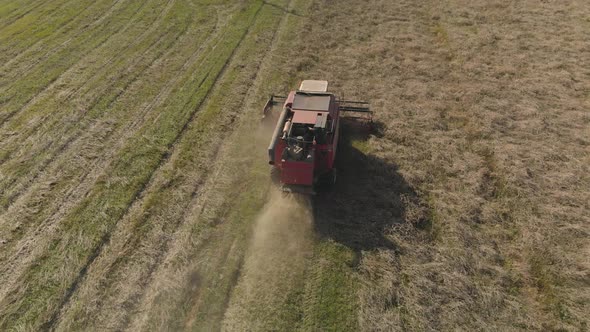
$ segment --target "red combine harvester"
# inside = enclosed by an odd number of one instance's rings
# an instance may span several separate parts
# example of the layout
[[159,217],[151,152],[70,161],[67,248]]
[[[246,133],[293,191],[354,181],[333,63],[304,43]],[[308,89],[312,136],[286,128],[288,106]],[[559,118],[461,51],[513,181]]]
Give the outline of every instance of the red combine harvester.
[[[345,113],[354,113],[360,115],[346,118],[359,118],[372,121],[372,115],[367,102],[348,101],[340,100],[327,90],[328,81],[304,80],[297,91],[291,91],[287,97],[272,96],[264,107],[263,121],[268,122],[276,121],[276,125],[268,148],[269,164],[272,165],[271,174],[274,182],[278,183],[283,191],[312,195],[316,193],[316,189],[334,184],[336,180],[335,160],[340,132],[340,125]],[[273,106],[283,103],[282,111],[278,112],[273,112]]]

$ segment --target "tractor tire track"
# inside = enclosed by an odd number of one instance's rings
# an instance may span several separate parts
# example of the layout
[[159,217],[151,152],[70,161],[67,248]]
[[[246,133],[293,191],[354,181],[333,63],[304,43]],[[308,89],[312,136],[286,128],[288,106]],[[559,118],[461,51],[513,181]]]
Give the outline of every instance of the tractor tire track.
[[[259,74],[266,62],[269,62],[272,55],[276,50],[276,47],[280,33],[284,28],[287,21],[287,18],[290,13],[286,12],[279,23],[277,28],[273,33],[268,52],[258,66],[258,70],[256,72],[256,76],[253,80],[254,84],[252,84],[243,100],[244,105],[248,98],[252,98],[249,94],[254,92]],[[224,304],[222,317],[225,316],[225,312],[228,308],[231,295],[240,277],[242,269],[244,265],[245,255],[241,255],[238,264],[238,268],[233,274],[232,281],[226,295],[226,299]],[[199,199],[209,197],[206,192],[201,193],[195,192],[196,197],[190,206],[199,206]],[[215,183],[224,167],[218,167],[217,176],[211,177],[212,181],[205,188],[215,188]],[[196,314],[199,310],[200,302],[194,298],[191,308],[188,311]],[[194,315],[189,314],[186,318],[185,327],[191,327],[194,323]],[[195,219],[198,219],[206,205],[202,203],[200,211],[196,214]],[[290,0],[286,8],[291,8],[294,0]],[[227,257],[221,260],[224,265],[228,262]],[[226,257],[231,251],[232,250],[227,250]],[[182,217],[185,219],[189,216],[187,215]],[[230,248],[231,248],[236,244],[234,242]],[[188,222],[186,219],[184,222]],[[213,160],[218,160],[217,158]]]
[[[138,297],[132,310],[137,312],[137,307],[145,300],[147,287],[151,284],[156,276],[156,272],[161,267],[173,244],[171,243],[177,236],[179,229],[182,224],[187,223],[191,210],[187,207],[194,206],[201,206],[197,216],[201,214],[205,208],[205,204],[199,204],[200,200],[207,197],[207,189],[212,188],[219,177],[219,171],[213,174],[206,174],[194,184],[193,189],[190,193],[191,201],[184,206],[182,216],[174,222],[171,231],[175,236],[161,239],[162,247],[157,250],[157,256],[155,260],[148,270],[147,277],[143,279],[140,287],[141,293]],[[218,139],[218,143],[214,148],[213,155],[206,160],[219,160],[223,150],[225,138],[231,134],[221,135]],[[248,97],[251,96],[254,90],[253,84],[237,105],[244,105]],[[231,114],[228,120],[231,123],[245,115],[238,112]],[[128,315],[127,320],[121,329],[128,330],[131,326],[131,317]],[[251,81],[257,81],[261,62],[256,66],[255,75]],[[141,238],[136,237],[135,243],[127,248],[137,248]],[[128,255],[124,253],[117,258],[117,261]],[[274,42],[277,31],[275,29],[272,40]],[[131,233],[136,235],[136,232]]]

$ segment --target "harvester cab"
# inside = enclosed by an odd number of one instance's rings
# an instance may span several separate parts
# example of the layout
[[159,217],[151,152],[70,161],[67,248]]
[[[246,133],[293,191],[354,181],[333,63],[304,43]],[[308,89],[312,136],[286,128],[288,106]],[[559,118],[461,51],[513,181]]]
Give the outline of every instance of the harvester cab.
[[[339,99],[333,94],[328,91],[328,81],[304,80],[298,90],[292,91],[286,96],[272,96],[266,104],[263,111],[263,121],[267,123],[276,123],[268,149],[269,163],[272,167],[271,174],[274,182],[281,186],[282,191],[314,195],[318,189],[335,183],[336,177],[335,161],[340,131],[340,123],[346,113],[353,113],[358,115],[353,117],[372,121],[372,114],[366,102],[344,101]],[[280,111],[273,111],[279,104],[283,104]]]

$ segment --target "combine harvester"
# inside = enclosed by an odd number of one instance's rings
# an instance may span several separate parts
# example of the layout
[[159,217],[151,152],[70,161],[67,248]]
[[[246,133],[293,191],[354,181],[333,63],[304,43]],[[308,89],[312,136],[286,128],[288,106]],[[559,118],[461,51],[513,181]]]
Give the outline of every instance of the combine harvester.
[[[341,121],[345,118],[345,114],[355,113],[359,116],[346,116],[346,118],[365,119],[372,123],[372,115],[367,102],[349,101],[340,100],[333,94],[328,91],[328,81],[304,80],[297,91],[291,91],[287,97],[272,96],[266,104],[263,111],[263,121],[267,123],[277,122],[268,148],[269,162],[272,166],[271,173],[272,180],[281,187],[282,191],[313,195],[320,189],[333,185],[336,180],[335,160],[339,138]],[[281,111],[273,111],[274,105],[284,104]]]

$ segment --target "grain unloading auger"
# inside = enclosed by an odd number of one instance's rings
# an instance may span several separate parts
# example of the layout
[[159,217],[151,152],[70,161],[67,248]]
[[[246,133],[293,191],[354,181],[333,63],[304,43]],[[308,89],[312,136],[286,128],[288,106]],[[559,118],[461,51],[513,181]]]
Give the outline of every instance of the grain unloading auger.
[[[286,96],[272,96],[266,104],[263,111],[263,122],[276,124],[268,149],[269,163],[272,167],[271,174],[273,181],[280,185],[283,191],[314,195],[319,187],[328,186],[334,184],[336,180],[335,160],[339,138],[341,121],[346,118],[359,119],[372,125],[372,113],[367,102],[341,100],[327,90],[328,81],[304,80],[297,91],[292,91]],[[280,111],[273,111],[279,104],[283,104]]]

